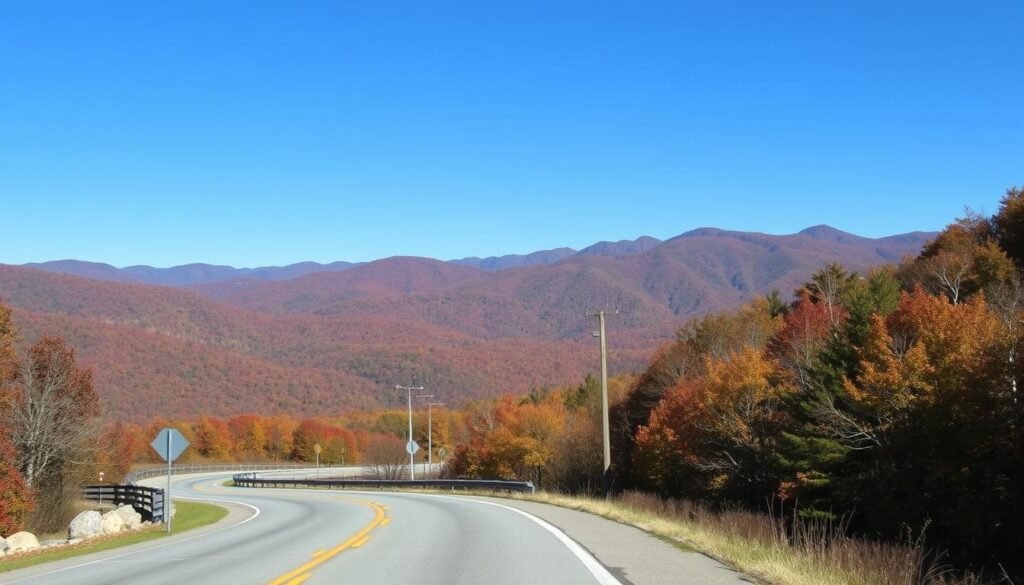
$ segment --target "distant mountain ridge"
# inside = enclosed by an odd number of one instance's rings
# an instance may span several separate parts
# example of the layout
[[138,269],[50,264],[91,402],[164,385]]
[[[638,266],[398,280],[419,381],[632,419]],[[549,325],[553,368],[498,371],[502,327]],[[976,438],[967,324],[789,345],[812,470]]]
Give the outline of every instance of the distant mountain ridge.
[[[270,282],[288,280],[320,272],[341,272],[366,263],[339,261],[326,264],[307,261],[279,267],[237,268],[231,266],[196,263],[163,268],[141,265],[118,268],[109,264],[69,259],[36,263],[27,263],[23,266],[51,272],[101,280],[181,287],[188,287],[243,279]],[[490,271],[555,264],[575,256],[594,256],[615,257],[642,254],[660,245],[664,241],[648,236],[642,236],[634,240],[602,241],[579,250],[564,247],[523,254],[513,254],[483,258],[469,257],[447,261],[454,264]],[[912,232],[874,240],[848,233],[826,225],[808,227],[794,235],[802,235],[815,239],[846,243],[860,243],[876,241],[883,245],[878,250],[885,251],[893,244],[900,246],[916,246],[935,236],[934,232]],[[712,228],[698,228],[665,241],[671,241],[680,238],[712,235],[733,237],[748,236],[783,237],[749,232],[737,232]],[[889,254],[883,253],[888,260],[899,260]]]
[[180,287],[243,278],[266,281],[286,280],[317,272],[346,270],[359,264],[342,261],[325,264],[313,262],[302,262],[280,267],[237,268],[229,266],[195,263],[165,268],[158,268],[146,265],[138,265],[118,268],[109,264],[67,259],[37,263],[27,263],[21,266],[33,268],[49,272],[115,282],[127,282]]
[[449,261],[455,264],[477,267],[486,270],[499,270],[529,266],[551,264],[561,261],[576,254],[576,250],[566,247],[549,250],[544,250],[522,255],[513,254],[486,258],[470,257]]
[[[818,225],[798,233],[780,236],[703,227],[662,242],[653,238],[599,243],[578,252],[518,256],[486,266],[413,257],[393,257],[357,265],[338,264],[332,272],[312,263],[256,270],[193,264],[152,273],[145,267],[114,268],[104,264],[59,262],[40,267],[0,265],[0,301],[14,308],[17,326],[26,341],[48,332],[67,337],[85,365],[93,367],[97,389],[109,414],[131,420],[149,419],[155,411],[170,417],[251,412],[313,414],[392,403],[397,400],[388,385],[415,380],[452,402],[577,382],[597,365],[590,312],[596,308],[620,309],[608,324],[612,372],[635,371],[692,316],[728,309],[775,289],[787,297],[816,270],[833,261],[859,272],[918,252],[934,234],[918,232],[874,240]],[[160,286],[133,281],[141,277],[159,279]],[[54,273],[67,270],[85,271],[89,276]]]

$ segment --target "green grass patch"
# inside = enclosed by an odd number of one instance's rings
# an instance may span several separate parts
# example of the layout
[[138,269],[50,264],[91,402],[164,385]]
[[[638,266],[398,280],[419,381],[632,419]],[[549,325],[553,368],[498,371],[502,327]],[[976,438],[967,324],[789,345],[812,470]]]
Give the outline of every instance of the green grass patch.
[[[154,540],[167,537],[165,525],[156,525],[143,530],[89,539],[77,544],[16,555],[0,557],[0,573],[11,571],[37,565]],[[205,503],[175,500],[176,512],[172,527],[174,534],[205,526],[217,522],[226,516],[228,512],[224,507]]]

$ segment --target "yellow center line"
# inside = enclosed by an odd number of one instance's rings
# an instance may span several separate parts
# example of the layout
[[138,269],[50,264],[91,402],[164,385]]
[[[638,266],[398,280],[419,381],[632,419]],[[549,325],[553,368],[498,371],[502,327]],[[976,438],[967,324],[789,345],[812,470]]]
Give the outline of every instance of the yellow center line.
[[368,506],[375,511],[374,519],[353,536],[335,547],[324,552],[305,564],[272,581],[269,585],[297,585],[309,578],[308,572],[347,549],[363,544],[372,530],[382,524],[386,517],[384,509],[374,502],[364,500],[350,499],[351,501]]
[[386,517],[382,520],[381,525],[384,526],[390,523],[391,519],[391,517],[389,516],[387,517]]
[[311,577],[311,573],[305,573],[307,574],[300,575],[287,582],[285,585],[300,585]]
[[315,557],[317,557],[325,553],[327,551],[322,549],[314,552],[312,556]]
[[365,536],[357,542],[353,544],[351,548],[358,548],[362,546],[367,543],[370,539],[370,537],[369,536]]

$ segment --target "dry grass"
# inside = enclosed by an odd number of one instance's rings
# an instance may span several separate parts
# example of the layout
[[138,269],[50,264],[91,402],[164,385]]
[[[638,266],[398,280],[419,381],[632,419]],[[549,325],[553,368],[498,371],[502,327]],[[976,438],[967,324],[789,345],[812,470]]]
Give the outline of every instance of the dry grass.
[[912,540],[900,545],[886,544],[847,536],[843,526],[811,522],[787,522],[767,515],[741,511],[716,512],[691,503],[664,499],[636,492],[628,492],[611,501],[551,493],[517,496],[526,499],[589,512],[636,527],[711,556],[758,580],[775,585],[980,585],[984,582],[976,576],[956,576],[935,562],[919,540]]

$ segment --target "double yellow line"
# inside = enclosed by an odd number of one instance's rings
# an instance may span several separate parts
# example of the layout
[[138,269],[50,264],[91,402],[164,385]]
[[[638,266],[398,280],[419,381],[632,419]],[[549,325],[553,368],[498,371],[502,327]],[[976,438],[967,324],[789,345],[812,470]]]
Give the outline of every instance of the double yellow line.
[[387,515],[384,507],[372,501],[353,499],[348,500],[370,507],[375,513],[374,519],[354,535],[334,548],[324,551],[317,551],[312,560],[272,581],[269,585],[300,585],[312,576],[310,571],[333,557],[350,548],[357,548],[365,544],[369,539],[369,533],[379,526],[386,524],[390,519]]

